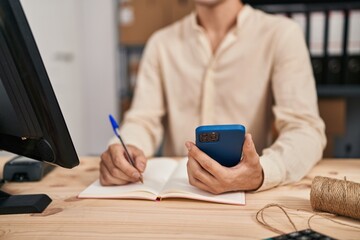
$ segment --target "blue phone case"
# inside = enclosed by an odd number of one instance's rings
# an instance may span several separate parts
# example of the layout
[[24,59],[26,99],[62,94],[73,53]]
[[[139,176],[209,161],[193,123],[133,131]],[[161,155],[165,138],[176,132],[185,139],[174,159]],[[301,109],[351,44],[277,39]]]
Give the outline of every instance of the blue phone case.
[[200,126],[196,128],[196,143],[197,147],[222,165],[227,167],[231,167],[236,165],[240,162],[242,155],[242,149],[245,137],[245,126],[238,124],[233,124],[229,125],[210,125]]

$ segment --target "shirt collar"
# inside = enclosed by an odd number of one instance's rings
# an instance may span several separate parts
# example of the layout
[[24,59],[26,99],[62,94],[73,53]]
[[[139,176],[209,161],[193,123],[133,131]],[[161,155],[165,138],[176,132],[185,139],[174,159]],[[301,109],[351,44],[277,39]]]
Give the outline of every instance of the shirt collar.
[[[234,34],[237,35],[240,30],[246,19],[250,14],[253,10],[253,9],[250,5],[246,4],[242,7],[242,8],[238,14],[237,19],[236,25],[234,29]],[[200,26],[197,21],[196,17],[196,13],[195,11],[191,13],[191,26],[195,31],[202,32],[204,31],[203,27]]]

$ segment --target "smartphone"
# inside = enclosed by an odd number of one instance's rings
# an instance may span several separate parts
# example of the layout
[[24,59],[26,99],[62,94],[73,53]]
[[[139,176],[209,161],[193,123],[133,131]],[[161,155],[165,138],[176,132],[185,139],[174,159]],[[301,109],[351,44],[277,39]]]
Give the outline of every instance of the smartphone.
[[236,165],[240,162],[242,155],[242,150],[245,137],[245,126],[238,124],[231,124],[229,125],[206,125],[197,127],[195,131],[196,137],[196,143],[197,147],[209,156],[225,167],[231,167]]

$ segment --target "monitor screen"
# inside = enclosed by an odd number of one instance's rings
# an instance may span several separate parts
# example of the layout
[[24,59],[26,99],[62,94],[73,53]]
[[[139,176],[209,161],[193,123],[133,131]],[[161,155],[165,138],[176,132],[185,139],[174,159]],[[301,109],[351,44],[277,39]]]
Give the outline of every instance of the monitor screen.
[[37,160],[44,161],[67,168],[71,168],[79,164],[78,158],[64,119],[33,36],[19,0],[0,0],[0,149]]

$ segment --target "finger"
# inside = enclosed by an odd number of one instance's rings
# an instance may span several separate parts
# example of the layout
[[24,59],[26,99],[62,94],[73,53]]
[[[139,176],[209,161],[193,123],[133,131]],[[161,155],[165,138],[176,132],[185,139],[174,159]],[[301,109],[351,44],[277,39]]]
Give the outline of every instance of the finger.
[[135,165],[137,169],[141,172],[145,172],[144,171],[146,167],[147,159],[144,154],[143,151],[136,147],[131,145],[129,145],[129,150],[131,155],[132,155],[135,162]]
[[197,161],[190,157],[188,161],[187,166],[188,173],[192,175],[193,177],[206,185],[211,186],[214,181],[216,181],[216,179],[208,172],[203,168],[201,166]]
[[101,156],[100,168],[101,167],[106,167],[108,171],[111,169],[116,168],[114,164],[113,163],[113,162],[109,153],[109,151],[104,152]]
[[192,158],[200,164],[202,168],[203,168],[208,172],[215,177],[219,175],[224,174],[224,167],[222,166],[216,161],[200,150],[194,143],[190,142],[186,142],[186,148],[187,146],[189,152],[188,153]]
[[195,178],[192,174],[188,174],[188,176],[189,184],[202,190],[209,192],[211,192],[211,190],[207,185],[203,183],[199,180]]
[[99,177],[101,185],[105,186],[114,185],[122,185],[128,183],[128,182],[123,180],[123,179],[118,178],[114,178],[109,171],[103,162],[101,162],[100,165],[100,177]]
[[119,169],[128,177],[134,181],[135,180],[139,180],[140,176],[140,174],[138,170],[129,163],[125,157],[123,147],[119,144],[111,144],[109,148],[109,153],[111,157],[113,164]]
[[243,160],[248,162],[249,163],[257,163],[259,159],[259,156],[256,150],[254,142],[253,142],[251,134],[247,133],[245,136],[245,141],[243,146],[243,150],[244,158]]
[[107,151],[101,155],[101,160],[100,167],[102,167],[106,168],[107,171],[106,172],[108,173],[114,178],[120,179],[126,182],[130,182],[135,180],[133,179],[128,176],[120,169],[114,165],[110,155]]

